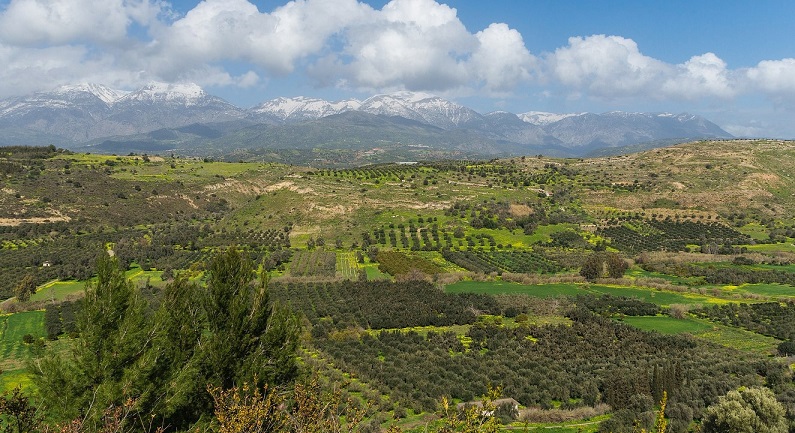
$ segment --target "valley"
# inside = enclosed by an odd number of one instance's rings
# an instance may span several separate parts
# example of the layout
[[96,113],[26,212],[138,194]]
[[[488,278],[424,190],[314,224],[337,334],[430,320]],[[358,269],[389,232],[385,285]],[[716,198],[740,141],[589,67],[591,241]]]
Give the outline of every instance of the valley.
[[[795,426],[795,384],[792,371],[795,333],[795,180],[790,172],[795,160],[795,141],[706,139],[634,153],[590,158],[559,158],[527,155],[479,159],[476,152],[399,163],[343,164],[262,162],[253,156],[228,161],[132,150],[115,155],[84,153],[54,147],[0,147],[0,291],[2,315],[0,390],[20,386],[58,422],[69,421],[88,394],[75,384],[73,402],[54,400],[44,394],[65,379],[42,372],[41,365],[70,365],[84,375],[80,348],[101,332],[108,336],[107,361],[119,374],[92,378],[108,403],[125,396],[136,404],[130,413],[149,415],[167,430],[188,430],[201,416],[218,416],[206,386],[227,387],[233,377],[255,377],[242,366],[223,377],[205,367],[230,354],[201,351],[246,339],[229,337],[264,322],[219,323],[221,288],[234,286],[252,318],[266,310],[281,328],[281,350],[296,344],[282,372],[271,365],[260,370],[321,389],[342,405],[325,420],[342,419],[358,431],[461,431],[448,405],[483,400],[493,389],[516,402],[482,418],[497,431],[606,432],[653,431],[659,409],[673,432],[697,431],[721,396],[741,387],[769,389],[782,407],[782,419]],[[114,287],[130,296],[125,307],[109,303],[125,319],[100,332],[85,317],[104,317],[84,304]],[[162,393],[183,406],[166,406],[150,396]],[[141,342],[139,351],[119,349],[125,341]],[[156,364],[166,354],[185,363]],[[172,407],[193,408],[197,413],[182,416]],[[150,339],[160,328],[180,330]],[[195,327],[178,327],[178,319]]]

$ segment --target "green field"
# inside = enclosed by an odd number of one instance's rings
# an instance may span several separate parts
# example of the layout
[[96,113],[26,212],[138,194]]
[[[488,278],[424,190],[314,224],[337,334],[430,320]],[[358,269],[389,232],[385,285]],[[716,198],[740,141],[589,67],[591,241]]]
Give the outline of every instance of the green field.
[[57,281],[46,284],[40,287],[36,293],[31,296],[31,301],[47,301],[51,300],[60,301],[66,299],[67,297],[82,294],[84,290],[86,282],[84,281],[73,281]]
[[666,334],[694,333],[705,332],[714,328],[710,325],[693,319],[678,319],[668,316],[628,316],[621,319],[622,322],[646,331],[655,331]]
[[32,355],[33,348],[23,342],[23,336],[29,334],[37,339],[45,337],[44,324],[44,311],[30,311],[0,316],[0,368],[2,372],[0,376],[0,391],[8,390],[17,386],[28,387],[31,379],[25,369],[25,363]]
[[754,252],[766,253],[785,252],[795,252],[795,244],[791,242],[785,243],[767,244],[763,244],[749,245],[745,246],[749,251]]
[[779,297],[795,297],[795,288],[788,285],[759,283],[761,284],[745,284],[737,287],[736,290],[744,292],[766,296]]
[[[70,280],[68,281],[54,281],[43,285],[39,287],[36,293],[31,296],[31,301],[50,301],[48,300],[60,301],[64,300],[71,296],[80,296],[84,291],[87,281],[78,281]],[[162,271],[143,271],[139,266],[134,266],[126,272],[126,276],[138,287],[145,285],[147,282],[154,286],[160,286],[165,283],[161,278]]]
[[745,330],[713,323],[706,320],[693,318],[677,319],[666,316],[642,316],[638,317],[624,317],[619,319],[624,323],[646,331],[654,331],[666,334],[675,334],[688,333],[697,338],[740,350],[768,355],[774,353],[780,341],[772,337],[768,337]]
[[377,263],[370,263],[362,265],[366,273],[368,280],[390,280],[393,278],[387,274],[380,271],[378,267]]
[[579,294],[608,294],[614,296],[632,297],[662,306],[669,306],[673,304],[679,304],[696,305],[708,303],[722,303],[727,301],[721,299],[699,294],[669,292],[650,289],[606,285],[563,283],[528,285],[524,285],[517,283],[494,281],[464,281],[449,285],[444,289],[451,293],[463,293],[467,292],[493,294],[524,294],[530,296],[544,298],[559,296],[575,296]]
[[[765,336],[746,330],[718,324],[704,320],[703,323],[708,324],[710,329],[692,334],[696,337],[722,345],[740,350],[757,353],[764,355],[770,355],[775,353],[778,345],[782,342],[774,338]],[[693,319],[700,321],[702,319]]]
[[136,287],[141,287],[148,283],[153,286],[161,286],[165,282],[161,279],[162,271],[151,270],[147,271],[142,270],[138,265],[134,264],[130,268],[126,273],[126,277],[134,283]]
[[471,293],[500,294],[523,294],[534,297],[545,298],[560,296],[573,296],[587,292],[581,285],[573,284],[551,284],[525,285],[517,283],[496,281],[461,281],[445,287],[445,291],[452,293]]
[[646,271],[638,267],[633,267],[625,272],[625,277],[636,278],[648,278],[661,279],[671,284],[687,286],[692,284],[697,278],[695,277],[683,277],[655,272]]
[[11,369],[21,367],[20,361],[26,359],[29,355],[29,347],[22,340],[24,335],[29,334],[37,338],[45,336],[44,327],[44,311],[30,311],[0,316],[0,357],[3,369]]
[[728,302],[722,299],[698,294],[671,292],[649,289],[618,286],[596,285],[590,285],[589,291],[616,296],[632,297],[662,306],[669,306],[673,304],[677,304],[696,305],[708,303],[723,303]]

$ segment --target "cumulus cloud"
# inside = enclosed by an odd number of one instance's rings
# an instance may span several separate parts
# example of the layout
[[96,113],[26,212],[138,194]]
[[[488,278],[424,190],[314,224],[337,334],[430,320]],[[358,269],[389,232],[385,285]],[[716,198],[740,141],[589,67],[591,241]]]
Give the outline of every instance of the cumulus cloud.
[[574,37],[569,39],[569,45],[558,49],[545,57],[545,78],[554,83],[560,83],[567,89],[585,95],[604,99],[635,98],[662,100],[691,100],[707,98],[726,99],[735,97],[748,86],[742,74],[727,68],[727,64],[714,53],[697,54],[682,64],[670,64],[642,54],[634,40],[617,36],[595,35],[586,37]]
[[668,73],[670,66],[660,61],[642,54],[633,40],[617,36],[596,35],[587,37],[573,37],[569,39],[569,45],[558,49],[545,59],[552,78],[568,87],[585,91],[594,96],[610,98],[636,95],[647,90],[655,84],[661,82]]
[[722,98],[729,98],[737,95],[737,81],[732,78],[725,62],[713,53],[707,53],[703,55],[693,57],[683,64],[677,66],[676,70],[670,78],[663,84],[662,89],[665,94],[675,97],[689,99],[712,96]]
[[77,41],[88,41],[104,43],[119,43],[127,39],[127,28],[134,22],[144,25],[148,25],[155,20],[164,7],[163,3],[146,0],[12,0],[0,17],[0,40],[14,45],[67,44]]
[[468,32],[456,15],[456,11],[446,5],[441,5],[432,0],[395,0],[385,5],[381,11],[374,11],[368,15],[367,20],[354,23],[344,32],[345,46],[340,54],[333,56],[336,67],[329,70],[350,85],[361,88],[406,88],[410,90],[443,90],[463,85],[468,79],[463,57],[470,52],[477,42],[475,37]]
[[330,36],[346,26],[348,22],[356,20],[369,11],[370,7],[353,0],[307,0],[293,1],[268,13],[260,12],[255,5],[246,0],[204,0],[183,17],[156,34],[156,39],[150,47],[149,66],[154,72],[169,77],[177,76],[180,71],[210,62],[229,60],[243,60],[252,62],[272,74],[285,74],[293,72],[297,60],[321,51]]
[[526,48],[521,34],[505,24],[492,24],[486,29],[475,34],[479,44],[469,61],[472,71],[479,80],[483,82],[488,90],[496,92],[509,92],[521,84],[530,80],[537,65],[537,60]]
[[795,58],[787,58],[780,60],[767,60],[759,62],[757,66],[746,71],[745,75],[749,81],[750,85],[776,98],[787,96],[792,97],[795,93]]
[[366,21],[353,22],[342,32],[343,46],[341,52],[328,54],[310,68],[310,73],[320,83],[335,83],[360,89],[401,89],[431,91],[444,91],[467,88],[482,88],[487,92],[507,92],[531,78],[536,60],[526,48],[520,33],[504,24],[494,24],[473,35],[458,18],[456,9],[432,0],[393,0],[382,9],[367,14]]

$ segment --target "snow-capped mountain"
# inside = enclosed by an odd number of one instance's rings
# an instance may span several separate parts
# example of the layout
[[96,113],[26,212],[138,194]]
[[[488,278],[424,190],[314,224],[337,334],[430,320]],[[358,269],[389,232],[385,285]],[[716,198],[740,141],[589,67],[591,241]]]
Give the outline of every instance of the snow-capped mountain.
[[209,123],[240,119],[246,116],[245,111],[218,97],[207,94],[200,86],[191,83],[183,84],[150,83],[138,90],[131,92],[119,99],[112,105],[112,114],[103,121],[123,135],[150,131],[162,128],[178,127],[196,123]]
[[525,122],[536,125],[545,126],[551,124],[569,117],[582,115],[588,113],[573,113],[563,114],[535,111],[528,112],[519,114],[518,117]]
[[363,101],[359,110],[372,114],[401,117],[425,123],[444,129],[452,129],[463,126],[468,123],[483,118],[480,114],[466,107],[430,94],[411,92],[399,92],[391,94],[374,96]]
[[0,127],[6,134],[32,136],[35,144],[35,137],[41,134],[43,139],[51,142],[53,136],[59,136],[75,142],[88,140],[94,137],[91,131],[103,119],[110,115],[113,102],[125,94],[105,86],[92,84],[80,84],[82,85],[62,86],[50,92],[41,92],[0,102]]
[[250,110],[255,117],[259,117],[280,122],[289,122],[311,120],[351,111],[357,110],[362,106],[361,102],[355,99],[344,100],[336,102],[330,102],[320,99],[303,97],[287,98],[284,97],[264,102]]
[[209,95],[196,84],[177,84],[151,83],[133,92],[117,90],[100,84],[84,84],[61,86],[49,92],[41,92],[18,98],[0,101],[0,129],[12,131],[14,136],[26,135],[29,144],[40,144],[51,143],[54,136],[61,137],[65,143],[79,143],[102,137],[140,133],[166,127],[178,127],[194,123],[215,122],[242,118],[246,115],[244,111],[220,98]]
[[79,97],[79,95],[91,95],[99,99],[109,106],[113,105],[115,102],[129,93],[125,91],[113,89],[104,85],[89,83],[81,83],[83,84],[71,85],[65,85],[57,88],[51,93],[55,95],[61,95],[65,98],[72,98]]
[[[350,99],[333,102],[308,97],[280,98],[264,102],[248,110],[239,108],[220,98],[208,94],[197,84],[151,83],[135,91],[122,91],[96,84],[78,84],[0,101],[0,144],[57,144],[65,146],[101,141],[109,137],[123,144],[126,137],[157,142],[158,149],[174,146],[193,146],[202,140],[224,138],[223,148],[234,148],[239,137],[248,137],[246,146],[280,146],[285,149],[315,141],[318,147],[333,146],[343,142],[357,143],[361,146],[371,145],[373,139],[389,141],[384,131],[398,143],[424,146],[423,139],[442,147],[466,141],[468,149],[475,149],[479,140],[492,154],[502,145],[511,154],[523,150],[529,154],[555,149],[559,154],[576,155],[601,147],[616,147],[664,139],[711,138],[727,138],[732,136],[702,117],[687,114],[611,112],[602,114],[586,113],[561,114],[531,111],[520,114],[496,112],[483,115],[463,105],[426,93],[404,92],[376,95],[362,101]],[[345,140],[338,136],[332,144],[328,128],[360,136]],[[278,128],[263,135],[266,128]],[[267,142],[258,137],[269,137]]]
[[153,82],[135,91],[128,93],[116,101],[120,104],[134,104],[138,103],[151,104],[179,105],[188,107],[205,104],[209,101],[223,101],[218,98],[209,96],[200,86],[192,83],[186,83],[174,84]]
[[359,111],[376,115],[405,118],[448,130],[463,126],[470,122],[482,119],[481,115],[466,107],[430,94],[404,91],[390,94],[375,95],[362,101],[353,99],[331,102],[319,99],[302,97],[290,98],[279,98],[262,103],[251,110],[255,117],[280,122],[292,122],[318,119],[351,111]]

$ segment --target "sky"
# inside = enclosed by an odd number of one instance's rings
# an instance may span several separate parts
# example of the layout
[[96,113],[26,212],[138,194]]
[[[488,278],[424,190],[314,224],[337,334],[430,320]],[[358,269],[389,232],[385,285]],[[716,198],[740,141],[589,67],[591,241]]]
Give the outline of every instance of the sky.
[[49,90],[65,84],[97,83],[129,91],[151,82],[193,82],[236,105],[246,108],[273,98],[303,96],[335,100],[364,97],[407,89],[439,95],[484,113],[497,110],[514,112],[543,111],[560,113],[621,111],[689,113],[702,115],[736,136],[795,138],[795,2],[788,0],[630,0],[452,0],[447,2],[427,0],[0,0],[0,99]]

